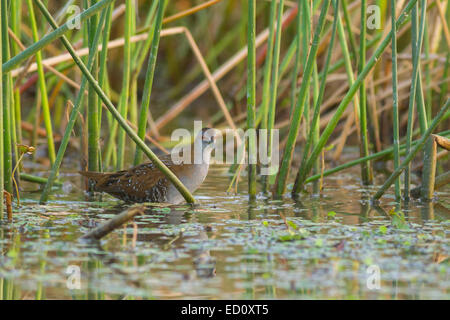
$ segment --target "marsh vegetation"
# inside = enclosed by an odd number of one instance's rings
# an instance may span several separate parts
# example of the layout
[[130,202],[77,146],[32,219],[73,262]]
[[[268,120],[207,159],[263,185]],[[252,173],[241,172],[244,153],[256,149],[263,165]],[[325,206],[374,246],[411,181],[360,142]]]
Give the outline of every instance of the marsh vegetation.
[[[1,2],[0,81],[0,259],[0,297],[5,299],[44,298],[108,299],[120,298],[448,298],[449,181],[450,117],[449,75],[450,57],[450,6],[447,0],[294,0],[212,0],[206,1],[70,0],[66,1],[6,0]],[[195,195],[158,159],[174,145],[170,138],[173,128],[192,129],[194,119],[216,129],[268,129],[244,140],[250,164],[212,165],[209,176]],[[180,206],[150,205],[130,206],[96,193],[77,171],[119,171],[150,160],[176,187],[187,202]],[[262,176],[257,153],[262,138],[268,142],[268,154],[279,152],[279,168],[274,175]],[[66,287],[66,268],[75,265],[82,269],[81,290]],[[380,289],[372,290],[367,284],[367,269],[375,264],[381,271]],[[272,149],[273,130],[279,130],[279,148]],[[110,220],[121,212],[123,220]]]

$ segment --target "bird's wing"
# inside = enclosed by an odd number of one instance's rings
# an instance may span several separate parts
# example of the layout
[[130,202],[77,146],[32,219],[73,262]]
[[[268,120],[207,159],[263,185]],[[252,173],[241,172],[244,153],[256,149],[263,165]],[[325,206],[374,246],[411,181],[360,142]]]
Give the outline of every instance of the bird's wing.
[[[129,169],[111,173],[84,173],[84,175],[96,181],[95,190],[105,192],[119,196],[131,196],[141,198],[148,196],[148,192],[154,188],[154,187],[162,189],[167,188],[167,185],[170,183],[163,173],[151,162],[148,162]],[[188,165],[183,163],[174,165],[169,154],[160,158],[161,161],[176,175]]]

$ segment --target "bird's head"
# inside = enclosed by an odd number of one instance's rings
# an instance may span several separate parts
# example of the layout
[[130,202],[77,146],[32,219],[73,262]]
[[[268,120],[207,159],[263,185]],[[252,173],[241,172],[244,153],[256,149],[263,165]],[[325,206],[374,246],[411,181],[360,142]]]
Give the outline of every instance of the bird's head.
[[194,147],[191,149],[193,153],[192,158],[195,164],[200,164],[209,163],[211,156],[211,154],[215,147],[216,139],[218,135],[218,129],[204,128],[197,134],[194,144]]
[[204,149],[209,146],[214,146],[216,139],[217,133],[218,135],[217,129],[207,128],[202,128],[201,132],[199,134],[199,138],[201,138],[202,144],[202,148]]

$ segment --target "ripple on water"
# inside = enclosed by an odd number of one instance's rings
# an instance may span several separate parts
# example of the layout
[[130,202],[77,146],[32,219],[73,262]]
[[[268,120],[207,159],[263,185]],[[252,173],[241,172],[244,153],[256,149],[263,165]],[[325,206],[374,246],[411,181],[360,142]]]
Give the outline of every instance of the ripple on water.
[[[38,205],[36,194],[23,195],[21,208],[15,209],[13,223],[3,222],[0,226],[0,245],[4,254],[0,257],[0,278],[12,285],[20,298],[41,289],[45,298],[72,298],[81,299],[94,296],[114,299],[128,295],[138,298],[303,298],[308,299],[331,298],[339,299],[352,298],[420,298],[449,299],[450,273],[449,259],[450,247],[449,190],[439,192],[440,200],[431,206],[413,202],[409,209],[403,211],[405,218],[393,224],[390,211],[394,205],[390,196],[386,197],[380,208],[370,208],[365,196],[376,188],[362,189],[353,172],[325,178],[323,197],[303,197],[301,203],[288,198],[283,201],[271,200],[261,195],[250,207],[245,192],[235,195],[225,193],[230,179],[224,167],[213,167],[202,188],[196,192],[197,206],[147,207],[144,215],[136,217],[134,223],[115,230],[98,243],[88,243],[77,241],[81,235],[109,219],[126,207],[105,195],[102,201],[92,203],[76,200],[83,199],[77,188],[65,187],[65,193],[45,206]],[[82,289],[70,290],[66,287],[67,267],[73,265],[80,267]],[[370,290],[367,285],[368,267],[380,268],[380,290]],[[239,191],[246,190],[246,181],[241,181]]]

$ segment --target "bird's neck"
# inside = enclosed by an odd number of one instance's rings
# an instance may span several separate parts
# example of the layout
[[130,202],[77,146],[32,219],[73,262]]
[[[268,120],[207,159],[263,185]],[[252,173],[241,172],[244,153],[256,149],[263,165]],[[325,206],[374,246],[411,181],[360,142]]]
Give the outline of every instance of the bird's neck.
[[197,142],[194,142],[191,146],[191,163],[196,165],[205,166],[209,166],[210,161],[211,159],[211,155],[213,148],[212,146],[202,146],[201,142],[197,144]]

